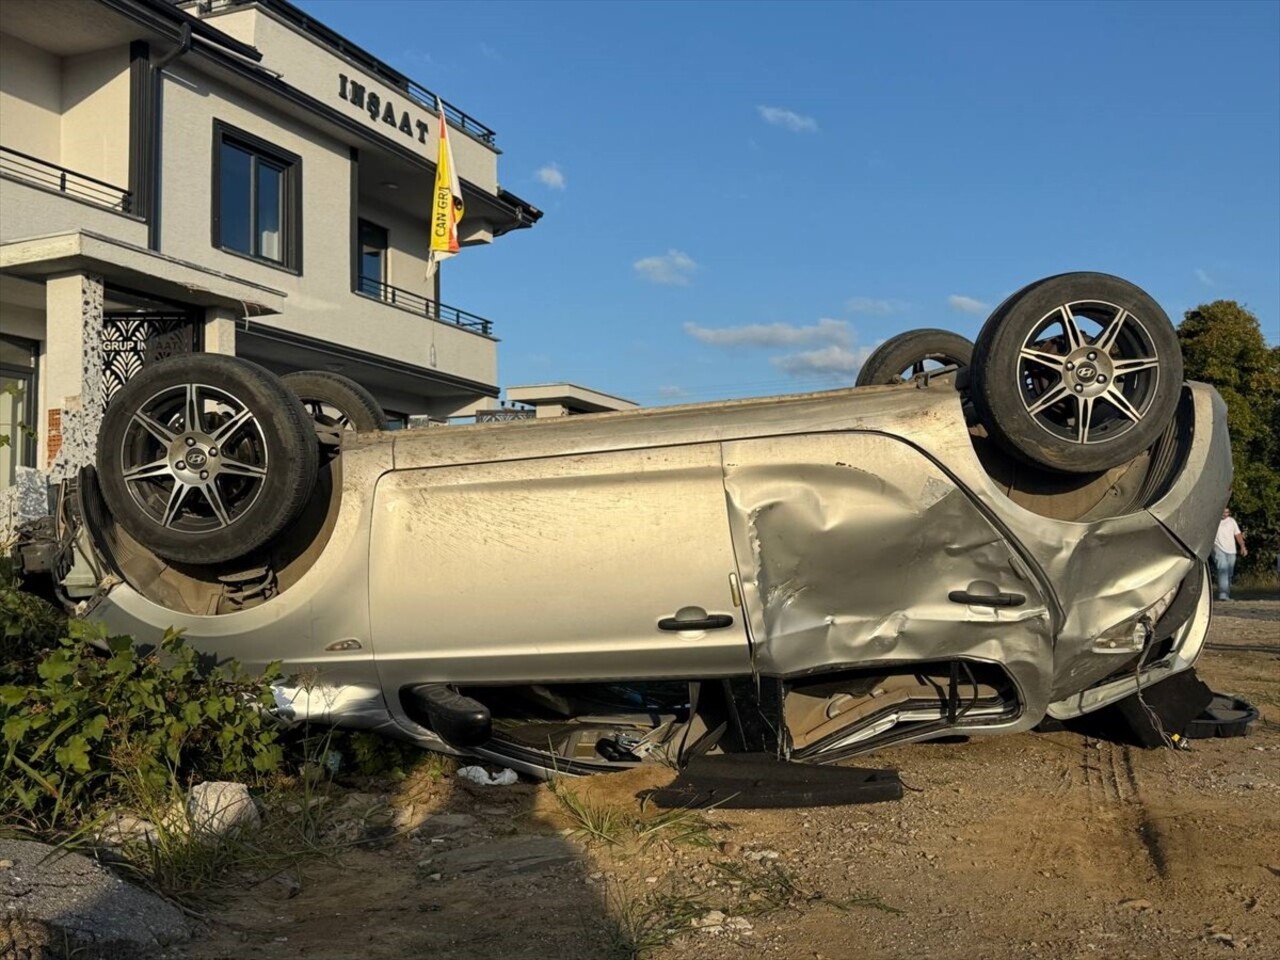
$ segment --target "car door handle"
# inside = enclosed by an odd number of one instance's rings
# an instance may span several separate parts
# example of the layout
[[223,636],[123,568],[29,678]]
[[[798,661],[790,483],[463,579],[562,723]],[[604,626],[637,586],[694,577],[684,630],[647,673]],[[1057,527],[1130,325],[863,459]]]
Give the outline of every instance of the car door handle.
[[990,594],[980,593],[975,593],[965,590],[958,590],[949,592],[949,600],[960,604],[999,607],[1017,607],[1023,605],[1026,601],[1026,597],[1019,594],[999,592]]
[[678,616],[664,618],[658,621],[658,628],[665,631],[693,631],[717,629],[722,629],[730,626],[734,623],[734,619],[731,615],[723,614],[709,614],[696,619],[683,619]]

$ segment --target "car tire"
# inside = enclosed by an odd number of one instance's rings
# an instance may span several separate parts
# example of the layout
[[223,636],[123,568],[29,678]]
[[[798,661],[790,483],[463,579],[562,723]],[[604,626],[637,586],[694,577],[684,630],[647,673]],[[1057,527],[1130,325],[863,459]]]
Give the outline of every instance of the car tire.
[[150,364],[125,383],[107,407],[99,434],[96,460],[102,493],[110,512],[123,529],[158,556],[183,564],[212,565],[242,558],[273,539],[305,507],[317,478],[318,446],[315,431],[301,402],[278,378],[260,366],[238,358],[211,354],[186,354]]
[[899,383],[925,372],[925,362],[932,361],[944,366],[957,366],[962,369],[970,366],[974,344],[966,338],[949,331],[931,328],[908,331],[892,337],[876,348],[863,365],[856,380],[856,386],[862,386]]
[[326,426],[335,426],[361,433],[388,429],[388,421],[386,415],[373,395],[359,383],[345,376],[327,371],[305,370],[285,375],[282,380],[295,394],[315,421]]
[[1126,280],[1099,273],[1068,273],[1040,280],[1013,294],[993,312],[977,338],[970,375],[970,394],[981,422],[1006,452],[1038,466],[1069,473],[1099,473],[1130,460],[1155,443],[1174,415],[1182,387],[1183,363],[1176,332],[1164,311],[1148,294]]

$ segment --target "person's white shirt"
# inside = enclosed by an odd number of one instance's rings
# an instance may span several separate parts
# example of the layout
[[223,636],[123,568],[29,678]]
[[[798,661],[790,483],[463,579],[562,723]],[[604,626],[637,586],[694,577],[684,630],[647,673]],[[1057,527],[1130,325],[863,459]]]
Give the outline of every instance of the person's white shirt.
[[1241,532],[1233,516],[1227,516],[1220,521],[1215,538],[1214,547],[1227,555],[1233,555],[1237,553],[1237,546],[1236,537]]

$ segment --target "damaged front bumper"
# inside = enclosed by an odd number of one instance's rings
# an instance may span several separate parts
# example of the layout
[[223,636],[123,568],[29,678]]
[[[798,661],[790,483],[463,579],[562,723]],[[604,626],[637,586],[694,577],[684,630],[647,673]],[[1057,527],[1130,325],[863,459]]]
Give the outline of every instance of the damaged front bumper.
[[1201,576],[1196,605],[1191,616],[1170,639],[1168,650],[1156,661],[1147,666],[1142,662],[1146,657],[1140,659],[1133,672],[1098,684],[1071,696],[1049,704],[1047,715],[1058,720],[1069,720],[1101,709],[1194,666],[1203,651],[1211,619],[1211,582],[1208,576]]

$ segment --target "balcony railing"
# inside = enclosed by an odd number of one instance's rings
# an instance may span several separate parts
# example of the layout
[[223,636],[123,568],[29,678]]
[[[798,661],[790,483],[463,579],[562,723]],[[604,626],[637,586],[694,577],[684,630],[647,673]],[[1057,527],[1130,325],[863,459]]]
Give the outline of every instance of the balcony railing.
[[64,193],[69,196],[124,213],[131,212],[131,194],[128,190],[87,175],[73,171],[47,161],[7,147],[0,146],[0,174]]
[[356,292],[406,310],[486,336],[492,336],[492,321],[476,315],[368,277],[360,277]]
[[[495,145],[496,132],[447,101],[440,98],[440,102],[443,107],[447,119],[461,130],[491,147]],[[403,78],[403,82],[397,82],[389,78],[385,79],[405,92],[408,97],[430,112],[436,112],[436,94],[409,78]]]

